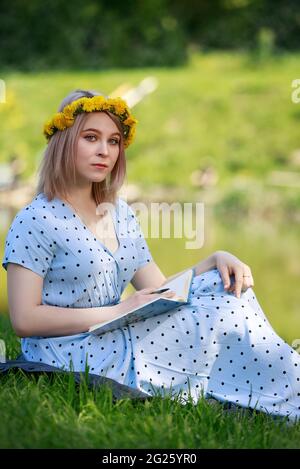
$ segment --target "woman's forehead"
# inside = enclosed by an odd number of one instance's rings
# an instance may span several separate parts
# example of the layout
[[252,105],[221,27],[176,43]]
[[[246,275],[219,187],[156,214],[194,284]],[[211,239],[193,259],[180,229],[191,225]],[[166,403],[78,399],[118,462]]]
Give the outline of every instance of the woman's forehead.
[[119,130],[115,123],[113,121],[106,113],[102,112],[93,112],[88,114],[83,127],[83,130],[91,128],[93,128],[97,130],[102,131],[104,130],[112,133],[113,132],[119,132]]

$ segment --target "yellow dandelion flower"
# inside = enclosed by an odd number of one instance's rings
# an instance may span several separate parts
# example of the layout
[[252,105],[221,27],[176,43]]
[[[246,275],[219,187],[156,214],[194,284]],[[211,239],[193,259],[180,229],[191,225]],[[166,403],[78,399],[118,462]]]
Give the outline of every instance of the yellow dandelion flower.
[[50,120],[45,124],[44,129],[44,134],[49,136],[53,135],[52,121]]
[[102,96],[95,96],[92,98],[87,98],[90,99],[92,103],[93,101],[96,110],[101,109],[101,107],[103,104],[105,100],[106,99]]
[[74,123],[74,119],[65,118],[65,123],[66,127],[71,127]]
[[127,119],[123,121],[123,124],[130,126],[135,124],[136,123],[137,123],[136,119],[131,116],[130,116],[128,117],[127,118]]
[[125,142],[124,143],[124,147],[127,148],[132,142],[134,138],[135,130],[134,128],[131,128],[129,131],[128,135]]
[[68,119],[73,119],[74,117],[74,112],[76,108],[77,107],[73,105],[73,103],[64,107],[63,112],[67,120]]
[[89,101],[89,98],[84,97],[82,98],[77,99],[79,100],[73,101],[73,104],[75,108],[75,110],[77,110],[81,107],[87,102]]
[[101,110],[109,110],[111,106],[111,104],[107,101],[105,102],[103,102],[101,106]]
[[64,116],[63,113],[58,113],[54,116],[53,121],[53,123],[56,128],[63,131],[66,126],[66,121]]
[[120,115],[124,114],[124,113],[126,110],[125,106],[121,103],[116,103],[115,106],[114,106],[118,114]]
[[108,103],[109,101],[109,105],[113,107],[114,109],[115,114],[123,114],[125,110],[124,102],[119,98],[109,98]]
[[79,105],[76,100],[74,103],[73,101],[70,105],[70,109],[71,109],[73,114],[75,113]]
[[82,107],[83,111],[87,112],[91,112],[95,111],[96,107],[94,102],[91,100],[89,100],[85,102]]

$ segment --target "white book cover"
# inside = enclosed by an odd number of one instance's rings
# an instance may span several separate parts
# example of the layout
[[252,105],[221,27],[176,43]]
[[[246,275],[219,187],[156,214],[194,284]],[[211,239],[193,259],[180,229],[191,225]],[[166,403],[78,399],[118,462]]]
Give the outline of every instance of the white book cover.
[[183,304],[188,304],[190,291],[193,277],[194,277],[194,269],[188,269],[171,280],[166,282],[158,289],[154,292],[167,288],[175,292],[175,294],[172,298],[162,297],[152,300],[139,307],[126,312],[118,317],[108,321],[93,325],[95,326],[90,327],[88,332],[90,332],[96,335],[100,335],[104,333],[115,329],[124,327],[135,322],[164,313]]

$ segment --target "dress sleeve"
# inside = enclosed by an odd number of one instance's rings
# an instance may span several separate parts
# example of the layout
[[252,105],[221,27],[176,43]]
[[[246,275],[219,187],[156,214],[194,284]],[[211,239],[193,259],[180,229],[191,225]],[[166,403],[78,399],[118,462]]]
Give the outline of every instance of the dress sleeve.
[[127,205],[128,209],[128,219],[129,227],[128,231],[135,245],[138,255],[138,263],[137,270],[153,260],[151,253],[145,238],[139,222],[132,208]]
[[7,271],[7,266],[9,262],[18,264],[31,270],[44,278],[46,275],[54,256],[55,242],[51,238],[49,234],[49,230],[32,210],[23,209],[17,214],[12,223],[6,238],[5,249],[2,264],[3,268]]

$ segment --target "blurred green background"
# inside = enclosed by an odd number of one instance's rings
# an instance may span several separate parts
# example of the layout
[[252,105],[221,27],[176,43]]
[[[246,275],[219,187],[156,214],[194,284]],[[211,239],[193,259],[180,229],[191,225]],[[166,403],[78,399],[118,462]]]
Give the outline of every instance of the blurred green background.
[[[148,0],[142,1],[78,1],[67,3],[57,0],[49,2],[13,0],[7,4],[0,0],[0,76],[6,86],[6,101],[0,104],[0,175],[1,257],[7,231],[14,215],[27,201],[28,188],[34,187],[36,171],[45,147],[42,131],[43,122],[52,115],[65,95],[75,88],[95,89],[109,94],[123,85],[134,89],[147,77],[155,78],[158,88],[134,106],[133,113],[139,121],[135,143],[127,151],[127,185],[133,185],[142,200],[205,202],[205,244],[198,250],[185,249],[185,239],[147,239],[154,258],[167,276],[194,264],[218,249],[228,250],[250,265],[254,275],[256,296],[276,331],[290,343],[300,336],[300,296],[299,292],[300,264],[299,226],[300,216],[300,105],[292,101],[292,82],[299,77],[299,46],[300,17],[296,1],[249,1],[245,0],[187,1]],[[21,168],[15,188],[5,186],[5,170],[16,157]],[[1,269],[0,311],[7,315],[6,272]],[[129,285],[126,294],[132,291]]]

